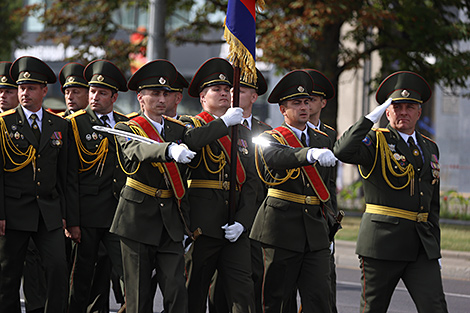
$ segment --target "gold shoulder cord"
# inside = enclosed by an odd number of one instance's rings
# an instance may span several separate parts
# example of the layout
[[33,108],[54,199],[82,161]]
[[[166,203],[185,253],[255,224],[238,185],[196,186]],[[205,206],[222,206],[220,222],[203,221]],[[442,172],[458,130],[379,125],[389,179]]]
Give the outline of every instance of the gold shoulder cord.
[[[218,156],[213,153],[210,147],[210,145],[206,145],[206,146],[202,148],[202,158],[204,161],[205,167],[208,172],[212,174],[217,174],[221,172],[226,164],[225,155],[223,151]],[[219,165],[219,168],[216,170],[211,170],[208,164],[206,155],[209,157],[210,161]],[[196,128],[197,127],[201,127],[202,125],[201,121],[197,118],[191,117],[193,118],[191,118]],[[199,166],[201,162],[201,158],[196,166],[190,166],[188,163],[188,167],[195,169],[195,168],[200,167]]]
[[[401,166],[395,158],[394,158],[389,146],[384,135],[381,131],[376,131],[377,139],[375,160],[371,170],[367,175],[364,175],[359,164],[358,167],[360,174],[363,179],[368,179],[375,168],[377,161],[379,152],[380,153],[382,166],[382,174],[384,179],[391,188],[395,190],[400,190],[405,188],[410,184],[410,195],[414,195],[414,169],[411,163],[406,167]],[[407,182],[402,186],[394,186],[390,181],[387,176],[387,168],[392,175],[396,177],[401,177],[408,176]],[[393,168],[394,163],[396,165],[399,171],[397,173]]]
[[[114,139],[116,146],[116,153],[119,165],[124,173],[129,176],[134,174],[139,170],[140,166],[140,161],[139,164],[137,166],[136,170],[132,172],[127,172],[121,161],[121,160],[119,152],[120,147],[116,138],[116,134],[115,137],[115,141]],[[141,131],[139,127],[123,122],[119,122],[118,124],[120,123],[124,123],[128,125],[134,133],[148,138],[148,136],[142,131]]]
[[[3,118],[0,118],[0,130],[2,150],[4,172],[15,172],[20,170],[32,162],[34,172],[35,171],[36,165],[36,158],[35,154],[36,152],[35,148],[30,144],[28,148],[24,153],[15,146],[10,137],[5,123]],[[10,150],[14,155],[21,157],[25,157],[27,159],[20,163],[15,162],[10,154]],[[6,157],[16,167],[8,169],[6,167]]]
[[[286,176],[283,178],[276,178],[269,169],[264,158],[263,151],[261,147],[261,156],[266,169],[270,177],[276,182],[270,182],[266,181],[261,173],[259,165],[259,157],[258,150],[259,148],[257,144],[255,147],[255,163],[257,172],[259,176],[263,183],[264,183],[268,186],[276,186],[281,184],[285,182],[289,179],[297,179],[300,174],[300,168],[290,169],[286,169]],[[279,142],[284,145],[288,145],[287,141],[280,135],[275,133],[275,131],[271,131],[270,134]]]
[[[95,175],[100,171],[100,177],[103,170],[107,155],[108,151],[108,139],[106,138],[103,139],[95,152],[91,152],[86,149],[81,142],[79,133],[75,118],[71,118],[70,121],[71,121],[74,137],[76,143],[80,161],[81,163],[81,168],[79,168],[79,173],[87,171],[94,167],[97,162],[98,164]],[[88,161],[84,159],[83,154],[90,156],[95,157],[92,161]],[[90,165],[86,168],[84,167]]]

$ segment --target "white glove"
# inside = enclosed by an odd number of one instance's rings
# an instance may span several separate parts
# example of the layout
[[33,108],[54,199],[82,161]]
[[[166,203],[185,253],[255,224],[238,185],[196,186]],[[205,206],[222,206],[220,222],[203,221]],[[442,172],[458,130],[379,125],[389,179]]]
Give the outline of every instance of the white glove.
[[321,166],[328,167],[333,167],[335,164],[337,160],[332,151],[328,149],[318,148],[310,148],[307,153],[307,161],[312,164],[316,161],[318,161]]
[[333,240],[330,244],[329,248],[330,252],[330,254],[333,254],[334,250],[334,244]]
[[[184,235],[184,239],[183,239],[182,243],[184,250],[185,255],[189,250],[193,242],[191,238],[188,237],[190,236]],[[190,241],[188,245],[187,241]]]
[[438,259],[439,267],[442,271],[442,265],[441,258]]
[[171,143],[168,147],[168,152],[169,156],[177,162],[180,163],[189,163],[191,160],[196,154],[196,153],[188,149],[187,145],[181,144],[179,145],[175,143]]
[[382,116],[385,111],[392,102],[392,98],[388,98],[385,102],[377,107],[371,112],[365,116],[368,119],[374,123],[374,124],[378,122]]
[[231,242],[233,242],[237,241],[237,240],[244,230],[244,227],[238,222],[233,222],[235,223],[229,226],[226,223],[224,226],[220,227],[225,230],[225,238]]
[[236,125],[241,123],[243,119],[243,109],[239,107],[232,107],[228,109],[224,115],[220,117],[223,120],[227,127]]

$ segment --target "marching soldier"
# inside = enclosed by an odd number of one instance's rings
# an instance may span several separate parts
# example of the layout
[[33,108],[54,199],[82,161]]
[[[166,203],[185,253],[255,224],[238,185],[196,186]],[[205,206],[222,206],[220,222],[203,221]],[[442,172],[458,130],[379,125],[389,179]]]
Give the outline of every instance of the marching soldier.
[[[382,104],[349,128],[335,144],[334,152],[340,160],[347,163],[358,164],[363,184],[366,207],[362,220],[357,241],[356,252],[360,258],[362,291],[361,300],[361,312],[371,312],[378,313],[387,311],[393,292],[399,280],[403,280],[419,312],[447,312],[438,260],[441,256],[440,245],[439,211],[440,207],[439,174],[439,153],[437,144],[417,131],[416,124],[421,114],[421,106],[430,99],[432,91],[425,79],[413,72],[401,71],[389,75],[380,85],[376,93],[376,101]],[[371,129],[373,125],[379,121],[385,111],[389,123],[386,128]]]
[[167,60],[157,60],[145,64],[129,79],[128,88],[137,92],[137,97],[144,110],[143,114],[127,122],[117,124],[116,129],[144,136],[156,140],[162,144],[149,144],[117,136],[123,157],[120,163],[127,175],[127,180],[121,194],[117,210],[110,231],[120,236],[123,262],[127,312],[152,312],[154,294],[151,288],[152,271],[156,268],[156,277],[162,291],[164,308],[167,312],[187,312],[187,294],[185,286],[183,235],[188,230],[188,205],[179,205],[185,193],[185,185],[184,176],[175,162],[188,163],[196,154],[180,144],[186,131],[184,123],[162,115],[166,108],[166,102],[171,96],[171,85],[177,78],[176,68]]
[[52,70],[43,62],[37,58],[26,56],[18,59],[11,65],[10,76],[18,85],[18,96],[21,105],[0,115],[1,140],[0,169],[0,278],[0,312],[21,312],[19,293],[20,284],[26,252],[30,238],[35,242],[46,270],[47,284],[45,312],[61,312],[65,310],[67,287],[67,270],[63,229],[66,225],[66,201],[65,196],[67,157],[67,121],[43,109],[42,102],[48,91],[47,84],[56,82],[57,78]]
[[89,86],[87,81],[83,76],[83,72],[85,68],[82,64],[71,62],[63,66],[59,73],[59,81],[61,85],[61,90],[64,95],[67,108],[61,115],[61,116],[65,117],[87,107],[88,105],[88,94]]
[[264,172],[260,172],[260,177],[268,187],[267,196],[259,209],[254,222],[250,237],[261,242],[264,258],[263,300],[263,312],[281,312],[283,303],[287,301],[297,286],[300,290],[302,306],[305,312],[330,312],[330,266],[329,235],[325,209],[323,203],[329,201],[330,196],[326,185],[331,171],[329,167],[334,166],[336,159],[331,150],[327,149],[331,142],[326,134],[308,127],[310,93],[313,89],[313,81],[307,72],[298,70],[286,74],[275,87],[268,98],[269,103],[279,103],[284,119],[282,126],[262,134],[259,138],[261,142],[257,147],[259,156],[258,166],[264,166]]
[[[257,80],[256,84],[242,80],[240,82],[240,88],[239,105],[243,110],[243,118],[242,125],[251,131],[251,136],[255,137],[266,131],[271,129],[271,126],[259,120],[252,115],[253,106],[260,96],[266,93],[267,89],[267,84],[265,79],[261,72],[257,68]],[[255,305],[256,312],[262,313],[262,302],[261,293],[263,274],[263,260],[261,246],[259,242],[254,240],[250,240],[251,248],[252,277],[254,285]],[[222,285],[215,274],[211,284],[209,308],[211,312],[228,312],[227,301]],[[253,204],[256,211],[266,196],[266,189],[264,184],[258,178],[256,202]],[[250,139],[247,143],[251,146],[250,151],[254,151],[253,143]]]
[[[242,117],[242,108],[230,108],[230,89],[232,85],[233,69],[229,62],[220,58],[214,58],[207,61],[198,69],[189,86],[189,96],[199,97],[203,111],[193,118],[181,117],[192,129],[188,132],[189,136],[185,140],[191,150],[198,151],[197,155],[188,166],[188,191],[190,210],[191,230],[201,228],[202,234],[192,245],[187,254],[186,266],[188,273],[187,285],[189,300],[189,312],[205,312],[208,291],[211,279],[216,269],[227,298],[229,309],[233,312],[254,312],[253,282],[251,276],[250,245],[247,233],[251,226],[256,209],[253,205],[256,195],[256,180],[248,143],[251,138],[247,128],[239,127],[237,172],[230,173],[231,139],[229,135],[230,126],[240,124]],[[235,222],[228,226],[230,188],[236,188]],[[237,181],[236,186],[230,186],[230,175],[236,175]],[[203,139],[210,143],[199,149]]]
[[[129,120],[126,116],[113,111],[113,106],[118,97],[118,91],[127,92],[127,81],[119,69],[112,62],[105,60],[96,60],[87,65],[83,74],[89,85],[89,104],[86,110],[81,110],[67,117],[72,128],[71,141],[73,143],[70,155],[70,167],[74,170],[68,179],[79,182],[79,188],[75,191],[71,190],[73,209],[79,217],[79,224],[74,226],[78,226],[80,241],[76,248],[76,253],[70,281],[69,312],[84,313],[89,302],[91,285],[100,242],[103,243],[110,257],[113,266],[123,285],[122,272],[122,264],[119,237],[109,231],[116,209],[121,189],[125,181],[125,176],[118,163],[118,158],[114,136],[96,131],[92,127],[96,125],[100,126],[113,127],[116,123]],[[101,297],[110,297],[107,293]]]

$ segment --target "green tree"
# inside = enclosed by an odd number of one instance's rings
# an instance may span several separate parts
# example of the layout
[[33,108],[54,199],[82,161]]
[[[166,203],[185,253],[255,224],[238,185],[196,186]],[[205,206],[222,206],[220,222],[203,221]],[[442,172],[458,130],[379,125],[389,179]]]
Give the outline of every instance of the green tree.
[[12,48],[13,44],[18,45],[20,37],[22,30],[22,24],[24,17],[24,15],[21,9],[22,7],[22,0],[12,0],[10,1],[2,1],[0,4],[0,28],[2,31],[2,45],[0,45],[0,60],[10,60],[12,57]]

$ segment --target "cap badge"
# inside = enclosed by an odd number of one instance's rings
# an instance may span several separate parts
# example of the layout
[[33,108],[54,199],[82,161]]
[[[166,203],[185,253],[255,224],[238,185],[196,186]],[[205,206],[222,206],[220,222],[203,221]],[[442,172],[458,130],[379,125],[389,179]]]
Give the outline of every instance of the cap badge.
[[101,75],[100,74],[97,78],[97,79],[99,82],[103,82],[104,81],[104,77]]
[[226,80],[226,76],[224,74],[220,74],[219,77],[219,79],[224,80]]
[[410,96],[410,92],[405,89],[403,91],[402,89],[401,96],[402,96],[406,98]]
[[31,74],[28,72],[24,72],[23,75],[24,78],[30,78]]
[[74,82],[75,81],[75,77],[71,76],[67,78],[67,82]]
[[166,83],[166,79],[164,77],[160,77],[159,82],[162,86],[163,85]]
[[306,91],[305,90],[303,86],[299,86],[297,89],[298,91],[302,93],[302,92]]
[[6,76],[2,76],[1,78],[1,82],[3,83],[7,82],[7,77]]

